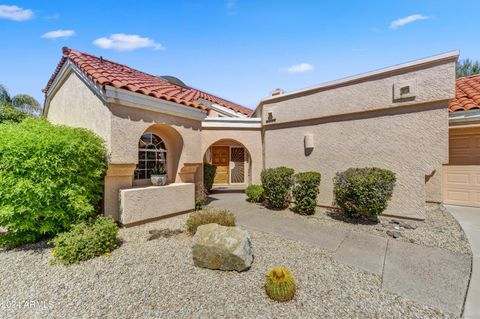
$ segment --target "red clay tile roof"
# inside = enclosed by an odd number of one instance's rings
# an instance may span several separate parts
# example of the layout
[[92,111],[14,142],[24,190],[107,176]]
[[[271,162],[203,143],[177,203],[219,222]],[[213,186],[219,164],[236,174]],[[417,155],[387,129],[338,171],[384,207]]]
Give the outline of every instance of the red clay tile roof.
[[450,112],[462,111],[466,111],[474,109],[480,109],[480,74],[471,76],[459,78],[456,81],[456,94],[454,99],[450,102],[449,107]]
[[136,70],[124,65],[110,61],[105,59],[64,47],[62,58],[43,92],[47,93],[59,71],[68,59],[72,62],[86,75],[95,83],[105,88],[105,86],[111,86],[122,89],[189,106],[195,108],[209,111],[209,107],[200,103],[199,99],[203,99],[213,103],[219,104],[233,110],[249,116],[253,113],[253,110],[190,87],[185,87],[169,82],[164,79]]

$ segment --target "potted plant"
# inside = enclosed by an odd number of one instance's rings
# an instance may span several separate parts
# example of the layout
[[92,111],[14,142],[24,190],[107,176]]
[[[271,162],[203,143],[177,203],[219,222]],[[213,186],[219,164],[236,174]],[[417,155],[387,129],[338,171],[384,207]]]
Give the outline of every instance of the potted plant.
[[164,165],[158,165],[156,166],[151,171],[151,175],[150,180],[151,178],[151,183],[156,186],[162,186],[166,185],[167,179],[167,173],[165,168]]

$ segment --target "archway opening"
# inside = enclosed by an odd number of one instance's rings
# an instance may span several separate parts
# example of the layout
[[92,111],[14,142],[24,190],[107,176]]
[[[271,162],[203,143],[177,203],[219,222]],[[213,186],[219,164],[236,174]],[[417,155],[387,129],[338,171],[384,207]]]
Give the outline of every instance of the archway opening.
[[150,185],[150,180],[151,170],[157,166],[162,166],[166,169],[167,175],[167,181],[170,183],[176,182],[178,173],[180,160],[182,155],[183,147],[183,139],[179,132],[170,126],[163,124],[155,124],[146,129],[143,134],[139,137],[138,148],[138,162],[135,170],[134,181],[134,185]]
[[241,143],[232,139],[220,139],[208,147],[204,155],[203,162],[217,166],[216,173],[214,179],[214,186],[237,185],[246,185],[251,183],[251,168],[252,162],[250,153],[246,147]]

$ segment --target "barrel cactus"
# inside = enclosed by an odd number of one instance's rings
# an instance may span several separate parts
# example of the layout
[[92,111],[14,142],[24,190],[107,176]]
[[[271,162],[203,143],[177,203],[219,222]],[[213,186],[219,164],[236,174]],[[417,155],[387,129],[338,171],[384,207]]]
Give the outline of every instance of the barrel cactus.
[[289,301],[294,297],[296,290],[296,285],[292,274],[287,268],[283,267],[274,267],[267,273],[266,278],[265,287],[267,295],[272,299],[276,301],[283,302]]

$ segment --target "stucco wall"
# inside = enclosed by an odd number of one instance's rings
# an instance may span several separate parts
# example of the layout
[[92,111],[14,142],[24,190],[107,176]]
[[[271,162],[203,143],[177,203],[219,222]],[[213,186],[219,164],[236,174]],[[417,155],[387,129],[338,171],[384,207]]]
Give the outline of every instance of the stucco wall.
[[157,187],[135,188],[120,190],[120,223],[127,225],[159,218],[178,213],[192,211],[194,208],[194,198],[195,186],[191,183],[180,183]]
[[112,133],[111,152],[111,162],[116,164],[125,163],[138,163],[138,141],[144,132],[148,131],[157,133],[160,137],[166,140],[167,148],[173,152],[175,157],[177,170],[175,176],[168,176],[173,181],[180,181],[179,170],[183,167],[185,163],[202,163],[201,146],[201,122],[184,118],[118,105],[112,105],[112,116],[111,129]]
[[103,138],[106,142],[107,148],[110,149],[110,131],[111,127],[110,123],[111,115],[108,108],[82,81],[73,71],[66,79],[64,83],[51,99],[49,107],[46,116],[49,121],[56,124],[62,124],[74,127],[88,128]]
[[227,139],[236,141],[246,148],[251,158],[251,182],[254,184],[260,184],[260,174],[262,169],[263,161],[261,129],[227,129],[207,128],[203,128],[202,131],[201,156],[203,157],[210,146],[218,141]]
[[[264,115],[265,167],[288,166],[298,171],[318,170],[322,175],[319,204],[329,206],[333,204],[333,185],[332,180],[336,172],[352,167],[376,166],[390,169],[397,174],[397,182],[393,197],[385,213],[412,218],[424,218],[426,195],[427,191],[430,199],[438,199],[441,188],[439,177],[442,165],[448,162],[448,99],[453,97],[455,86],[455,69],[454,60],[420,70],[395,74],[335,88],[285,100],[273,100],[264,105],[263,115],[272,110],[275,122],[267,123]],[[416,82],[416,96],[413,101],[392,102],[392,89],[394,84],[405,80]],[[312,134],[314,138],[314,149],[309,155],[304,148],[304,134]],[[426,176],[435,171],[433,177],[429,179],[427,189],[425,188]]]

